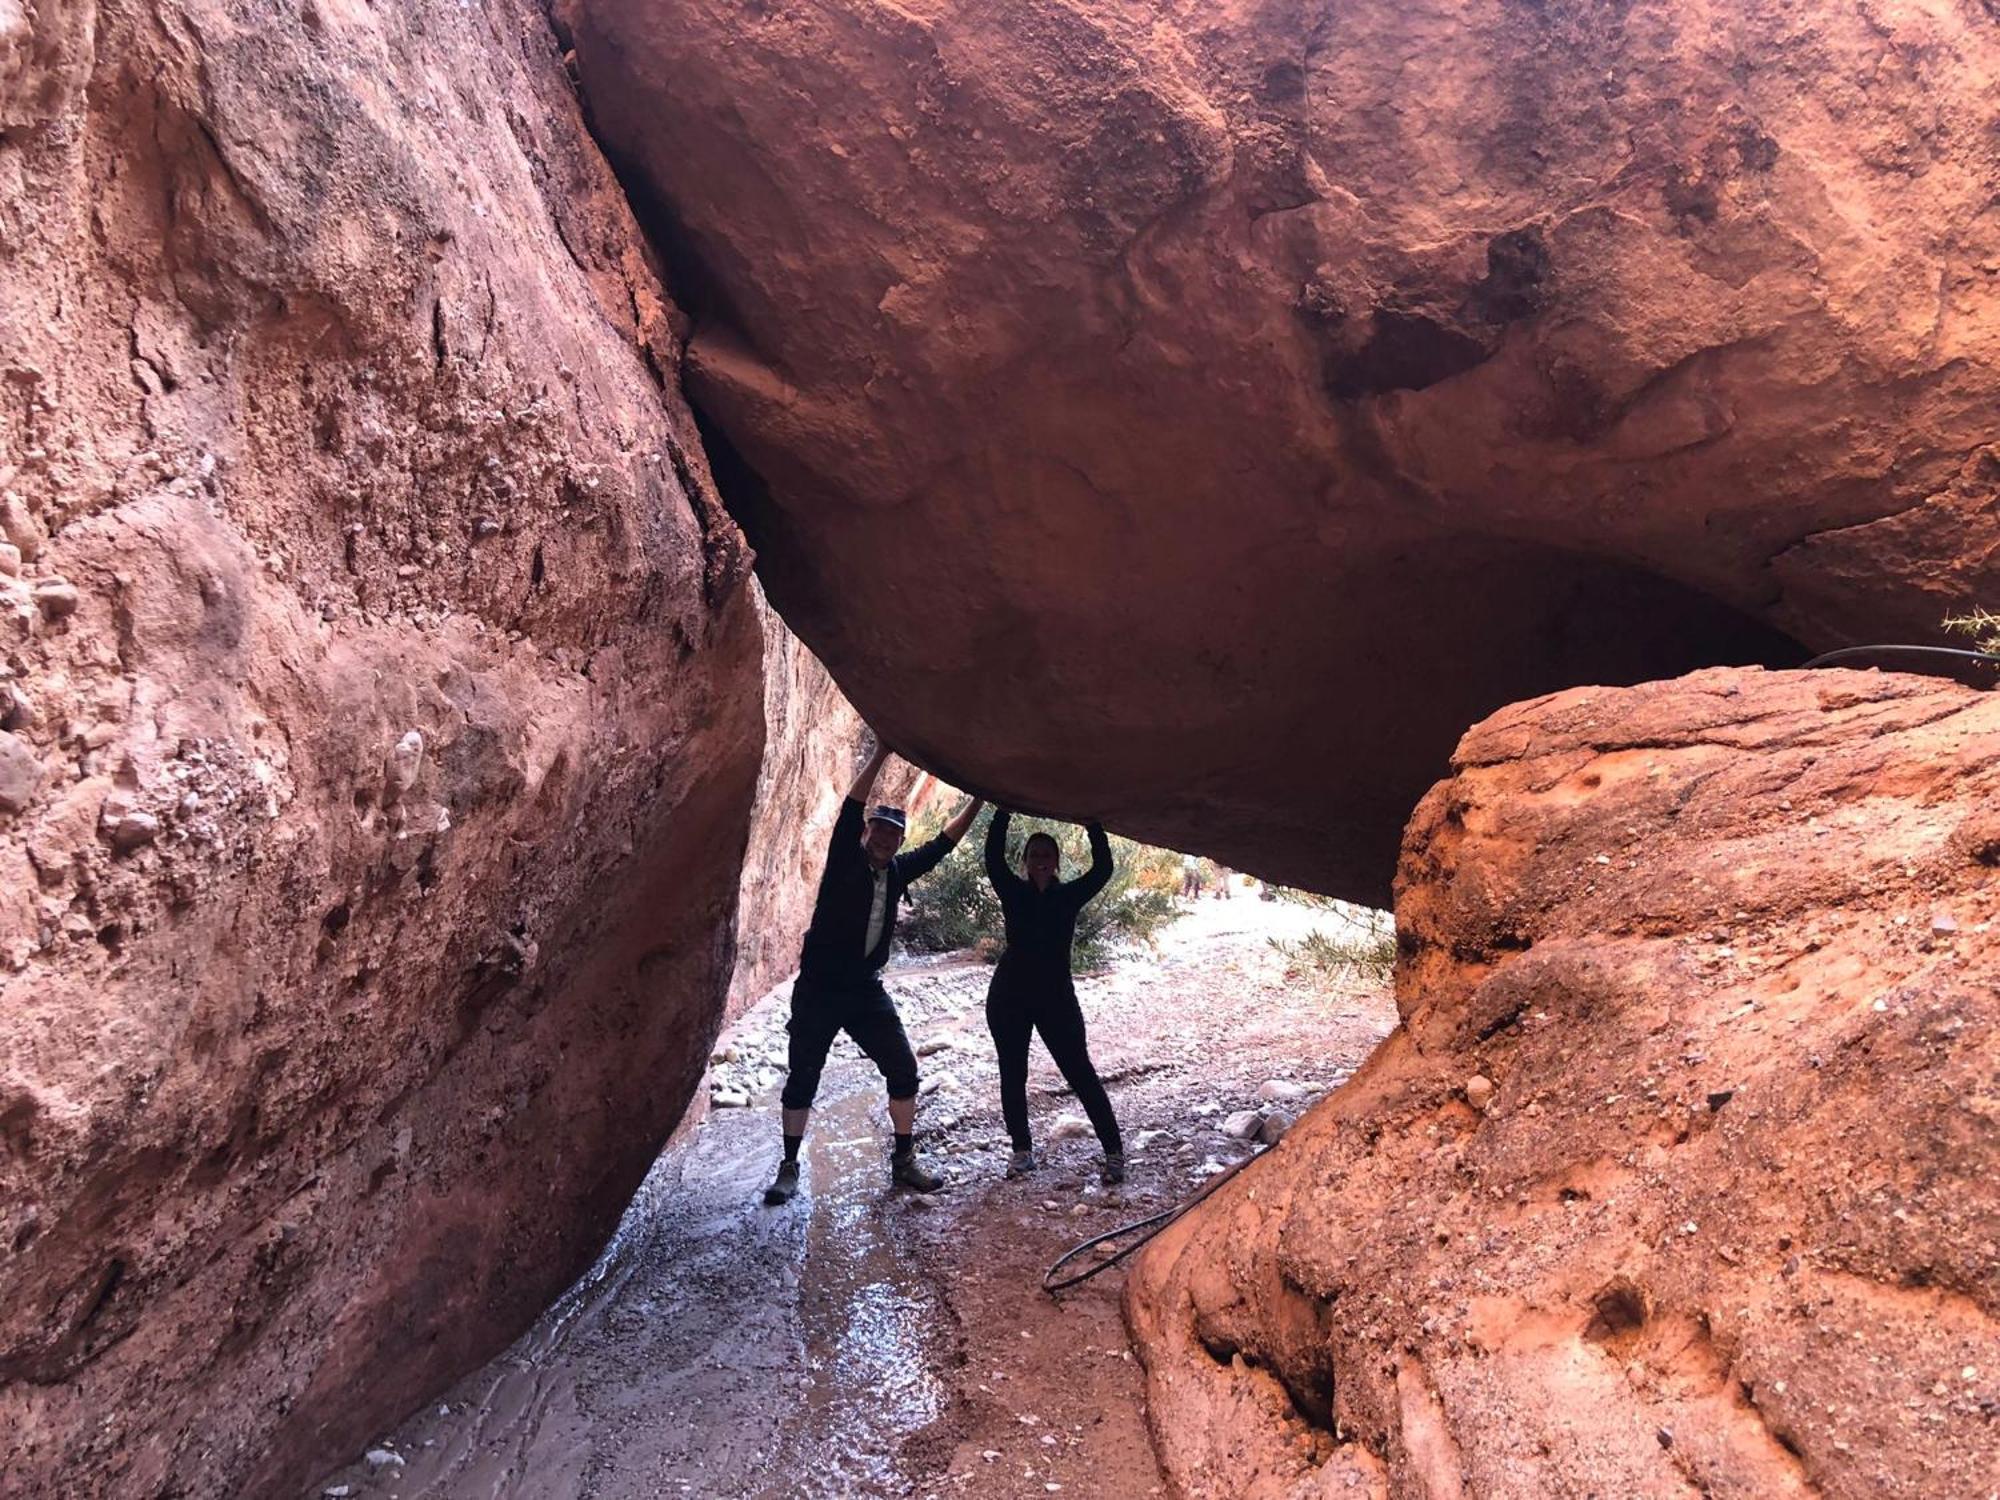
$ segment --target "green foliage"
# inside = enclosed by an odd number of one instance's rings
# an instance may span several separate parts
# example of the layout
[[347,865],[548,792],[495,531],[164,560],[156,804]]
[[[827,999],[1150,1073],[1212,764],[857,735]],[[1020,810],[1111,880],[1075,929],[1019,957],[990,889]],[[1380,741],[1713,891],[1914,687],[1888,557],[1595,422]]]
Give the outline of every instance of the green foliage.
[[1280,889],[1279,897],[1335,913],[1346,919],[1338,931],[1314,931],[1295,941],[1269,938],[1270,946],[1287,960],[1288,973],[1322,985],[1347,980],[1383,985],[1392,978],[1397,952],[1397,939],[1391,915],[1311,893]]
[[1945,617],[1942,624],[1945,631],[1970,637],[1973,649],[2000,657],[2000,615],[1976,606],[1968,614]]
[[1366,910],[1336,898],[1301,889],[1271,884],[1268,888],[1276,900],[1312,907],[1316,909],[1342,912]]
[[[909,907],[899,923],[898,933],[914,950],[945,951],[985,947],[997,952],[1005,936],[1002,912],[984,869],[984,842],[992,811],[982,812],[967,835],[937,868],[912,888]],[[1083,971],[1101,967],[1124,941],[1150,941],[1159,928],[1181,914],[1175,898],[1180,879],[1180,856],[1112,835],[1111,842],[1115,871],[1107,887],[1084,908],[1077,925],[1074,963]],[[1063,878],[1074,878],[1088,868],[1091,856],[1083,827],[1016,816],[1009,831],[1008,863],[1018,871],[1022,846],[1030,833],[1044,830],[1055,837],[1061,850]],[[915,820],[909,841],[913,845],[934,836],[945,822],[945,812],[929,809]]]

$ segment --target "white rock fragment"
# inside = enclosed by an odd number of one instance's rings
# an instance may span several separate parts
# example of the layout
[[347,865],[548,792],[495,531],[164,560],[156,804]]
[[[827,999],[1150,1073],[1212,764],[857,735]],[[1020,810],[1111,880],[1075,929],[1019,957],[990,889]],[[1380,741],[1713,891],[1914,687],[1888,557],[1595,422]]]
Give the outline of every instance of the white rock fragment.
[[412,729],[405,733],[390,753],[384,771],[384,803],[394,803],[415,783],[420,770],[425,747],[424,739],[420,731]]
[[156,841],[161,829],[159,819],[153,814],[142,811],[133,811],[122,815],[108,830],[110,841],[115,852],[122,854],[132,852]]
[[1050,1128],[1048,1134],[1053,1142],[1086,1137],[1092,1134],[1092,1128],[1085,1117],[1067,1114],[1058,1118]]
[[387,1468],[401,1468],[405,1466],[406,1460],[399,1454],[385,1448],[374,1448],[367,1451],[364,1456],[366,1462],[371,1468],[378,1471]]
[[1258,1136],[1263,1124],[1263,1114],[1257,1110],[1242,1110],[1230,1114],[1223,1122],[1221,1127],[1222,1133],[1234,1139],[1249,1140]]
[[1310,1091],[1302,1085],[1282,1080],[1269,1080],[1258,1088],[1256,1096],[1260,1101],[1267,1103],[1296,1103],[1304,1100]]

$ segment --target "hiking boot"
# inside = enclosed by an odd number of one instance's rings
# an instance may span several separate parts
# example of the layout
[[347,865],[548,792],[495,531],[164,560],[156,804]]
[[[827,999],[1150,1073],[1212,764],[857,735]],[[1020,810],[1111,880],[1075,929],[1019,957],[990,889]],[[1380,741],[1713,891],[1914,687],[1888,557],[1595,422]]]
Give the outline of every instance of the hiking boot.
[[914,1151],[893,1156],[891,1166],[892,1183],[923,1193],[935,1192],[944,1185],[944,1178],[926,1169],[919,1161]]
[[763,1200],[766,1206],[780,1206],[790,1201],[797,1191],[799,1180],[799,1166],[796,1160],[786,1160],[781,1163],[772,1185],[766,1190]]
[[1126,1176],[1126,1160],[1123,1150],[1106,1152],[1101,1175],[1103,1182],[1109,1185],[1123,1184]]
[[1005,1172],[1006,1179],[1016,1179],[1025,1176],[1035,1171],[1037,1165],[1032,1149],[1023,1148],[1012,1150]]

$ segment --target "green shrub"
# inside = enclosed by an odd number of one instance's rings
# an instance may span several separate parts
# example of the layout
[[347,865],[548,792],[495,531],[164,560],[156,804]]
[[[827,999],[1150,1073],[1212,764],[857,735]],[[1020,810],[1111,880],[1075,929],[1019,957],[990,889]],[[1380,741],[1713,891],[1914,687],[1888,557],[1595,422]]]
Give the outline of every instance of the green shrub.
[[2000,657],[2000,616],[1976,605],[1968,614],[1945,617],[1941,625],[1945,631],[1971,637],[1972,649]]
[[1397,949],[1394,931],[1335,935],[1315,931],[1298,940],[1267,939],[1287,961],[1289,973],[1321,983],[1350,979],[1382,984],[1392,979]]
[[[961,842],[934,871],[912,887],[908,909],[899,923],[898,933],[914,950],[938,952],[980,947],[996,954],[1004,938],[1003,915],[984,868],[984,843],[992,812],[987,808]],[[1115,868],[1110,883],[1079,915],[1074,953],[1078,969],[1100,968],[1124,941],[1150,941],[1159,928],[1178,916],[1179,856],[1112,835],[1111,844]],[[1042,829],[1055,837],[1061,850],[1063,877],[1074,878],[1088,868],[1091,856],[1083,827],[1016,816],[1010,829],[1008,857],[1011,868],[1020,869],[1020,850],[1029,834]],[[909,842],[913,845],[934,836],[945,820],[945,812],[928,810],[914,821]]]
[[1313,931],[1295,942],[1271,937],[1270,946],[1286,959],[1289,973],[1322,985],[1345,979],[1380,984],[1391,980],[1398,949],[1392,914],[1306,891],[1277,887],[1276,897],[1337,915],[1344,921],[1339,931]]

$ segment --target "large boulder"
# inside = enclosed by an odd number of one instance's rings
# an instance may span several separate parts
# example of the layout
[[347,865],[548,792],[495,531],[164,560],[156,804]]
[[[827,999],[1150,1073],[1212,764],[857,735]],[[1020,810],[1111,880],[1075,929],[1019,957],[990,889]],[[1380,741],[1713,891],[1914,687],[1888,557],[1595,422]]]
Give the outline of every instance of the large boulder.
[[1715,671],[1626,691],[1580,690],[1509,708],[1472,730],[1410,825],[1399,877],[1399,1028],[1354,1079],[1144,1252],[1128,1290],[1128,1313],[1148,1368],[1150,1417],[1165,1462],[1190,1495],[1264,1500],[1354,1493],[1411,1497],[1920,1497],[1991,1494],[2000,1483],[2000,1204],[1996,1026],[2000,1026],[2000,696],[1903,676]]
[[1999,27],[1977,2],[1865,6],[1822,0],[1233,0],[1229,3],[564,0],[593,117],[696,307],[691,392],[731,459],[721,473],[774,600],[874,724],[955,779],[1347,895],[1383,895],[1403,820],[1467,723],[1507,702],[1573,683],[1638,681],[1720,661],[1776,663],[1851,640],[1931,633],[1952,607],[2000,598],[1991,411],[2000,388]]
[[547,22],[533,1],[42,3],[0,5],[0,811],[0,1488],[13,1496],[280,1495],[510,1339],[597,1250],[699,1078],[728,987],[737,881],[761,746],[759,629],[739,535],[715,502],[678,384],[675,317],[615,183],[586,135]]

